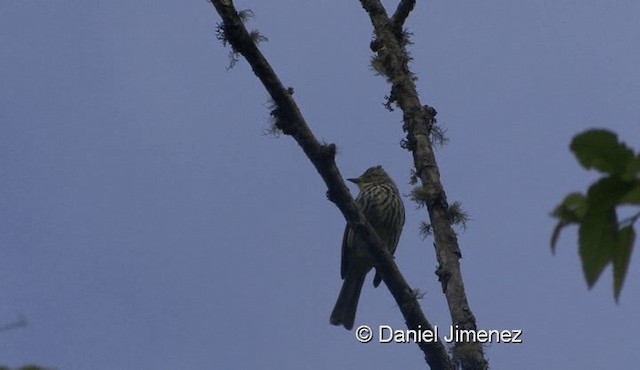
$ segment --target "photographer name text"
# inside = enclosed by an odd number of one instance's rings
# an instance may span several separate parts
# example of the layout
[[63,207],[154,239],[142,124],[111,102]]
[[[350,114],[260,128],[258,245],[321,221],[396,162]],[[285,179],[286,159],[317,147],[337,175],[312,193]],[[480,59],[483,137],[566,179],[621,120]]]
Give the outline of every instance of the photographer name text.
[[[459,328],[458,325],[448,327],[442,341],[448,343],[460,343],[464,342],[475,343],[522,343],[522,330],[516,329],[509,330],[483,329],[476,330]],[[435,326],[429,329],[423,329],[420,327],[417,329],[394,329],[388,325],[379,325],[377,335],[378,333],[377,341],[380,343],[431,343],[441,341],[439,328]],[[358,340],[363,343],[367,343],[374,339],[374,330],[365,324],[356,329],[355,335]]]

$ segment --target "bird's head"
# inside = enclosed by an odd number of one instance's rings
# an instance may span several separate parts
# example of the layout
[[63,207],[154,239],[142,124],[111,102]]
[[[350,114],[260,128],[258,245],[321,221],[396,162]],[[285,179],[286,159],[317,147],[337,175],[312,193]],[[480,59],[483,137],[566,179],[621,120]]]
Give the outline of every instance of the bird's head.
[[371,184],[382,183],[386,183],[393,182],[384,169],[380,166],[375,166],[366,170],[360,177],[347,179],[349,181],[357,184],[360,189],[364,186]]

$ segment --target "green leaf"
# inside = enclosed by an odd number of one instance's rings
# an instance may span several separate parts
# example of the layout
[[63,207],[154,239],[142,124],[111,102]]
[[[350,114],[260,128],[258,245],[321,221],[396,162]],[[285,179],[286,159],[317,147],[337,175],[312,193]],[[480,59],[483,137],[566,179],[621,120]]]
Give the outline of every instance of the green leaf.
[[609,176],[599,180],[588,189],[586,200],[586,210],[579,229],[579,248],[586,280],[589,287],[593,287],[607,264],[611,261],[618,242],[618,222],[615,208],[619,202],[629,191],[633,187],[632,183],[623,180],[616,176]]
[[621,229],[618,234],[618,242],[613,254],[614,293],[614,295],[616,302],[618,301],[626,275],[628,268],[635,238],[635,232],[632,226],[628,226]]
[[630,161],[627,165],[625,172],[622,177],[626,180],[635,180],[640,181],[640,155],[638,155]]
[[601,179],[592,185],[587,192],[586,203],[586,210],[580,226],[579,234],[580,254],[587,283],[590,289],[596,283],[605,267],[610,262],[614,262],[614,295],[618,297],[626,271],[631,248],[629,243],[633,244],[634,235],[630,233],[629,228],[625,227],[620,231],[616,212],[616,208],[636,185],[617,176],[610,176]]
[[589,189],[587,193],[587,203],[588,207],[594,207],[609,208],[621,205],[621,200],[629,196],[629,193],[638,185],[632,182],[626,181],[617,176],[610,176],[602,178],[593,184]]
[[586,208],[586,198],[583,194],[578,192],[574,192],[567,195],[561,204],[556,207],[552,213],[553,216],[563,221],[571,223],[579,222],[584,215]]
[[586,209],[586,199],[584,195],[578,192],[574,192],[566,196],[562,203],[556,207],[552,214],[552,215],[560,220],[553,231],[551,241],[551,247],[552,253],[555,253],[555,249],[560,233],[563,228],[572,224],[579,223],[583,217]]
[[627,172],[627,167],[634,158],[634,152],[622,143],[619,142],[616,134],[607,130],[598,130],[594,129],[582,133],[574,137],[570,146],[579,162],[587,169],[595,168],[599,171],[622,176]]
[[555,226],[555,227],[552,234],[551,243],[551,250],[553,254],[555,254],[557,241],[559,237],[561,230],[565,227],[569,225],[570,224],[565,222],[561,221]]
[[611,207],[605,208],[596,206],[589,208],[579,228],[579,251],[582,262],[584,274],[589,288],[592,288],[606,266],[612,260],[612,251],[616,246],[617,220],[615,209]]
[[636,204],[640,205],[640,181],[638,181],[620,200],[619,204]]

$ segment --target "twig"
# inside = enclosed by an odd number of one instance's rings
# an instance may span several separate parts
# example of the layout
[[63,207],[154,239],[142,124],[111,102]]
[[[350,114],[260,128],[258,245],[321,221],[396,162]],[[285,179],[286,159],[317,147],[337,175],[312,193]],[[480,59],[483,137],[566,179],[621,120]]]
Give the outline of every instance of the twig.
[[11,330],[23,327],[26,327],[28,323],[25,317],[21,314],[19,314],[17,320],[4,324],[0,326],[0,332],[8,331]]

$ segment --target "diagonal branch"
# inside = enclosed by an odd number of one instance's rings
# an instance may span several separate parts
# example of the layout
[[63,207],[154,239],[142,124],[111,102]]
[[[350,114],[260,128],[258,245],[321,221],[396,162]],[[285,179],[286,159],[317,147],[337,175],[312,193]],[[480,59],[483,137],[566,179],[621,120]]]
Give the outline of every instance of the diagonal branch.
[[[424,196],[433,229],[437,257],[439,266],[436,272],[448,303],[452,324],[467,330],[477,330],[476,321],[467,301],[459,261],[461,254],[455,233],[448,215],[448,205],[445,192],[442,184],[430,136],[435,130],[435,109],[421,104],[415,84],[415,78],[409,68],[410,56],[397,36],[395,24],[389,19],[383,6],[379,0],[360,0],[361,4],[370,17],[375,33],[375,40],[371,43],[372,49],[377,54],[376,61],[392,86],[388,104],[395,103],[403,110],[404,129],[407,134],[406,147],[413,152],[415,174],[420,178],[422,185],[421,192]],[[461,364],[463,369],[488,369],[481,343],[456,343],[454,350],[455,359]]]
[[[293,137],[303,150],[325,182],[328,188],[328,198],[338,207],[349,224],[365,241],[369,247],[377,270],[394,297],[405,319],[409,329],[424,331],[434,329],[421,310],[415,294],[406,282],[384,244],[356,205],[346,186],[334,161],[336,149],[334,144],[322,144],[315,138],[292,97],[292,90],[285,88],[265,58],[255,44],[230,0],[210,0],[223,20],[222,28],[224,35],[224,40],[230,43],[234,51],[243,55],[249,63],[257,77],[261,80],[275,104],[278,118],[275,125],[285,133]],[[424,354],[427,362],[433,369],[454,369],[443,343],[438,340],[434,342],[417,341]]]

